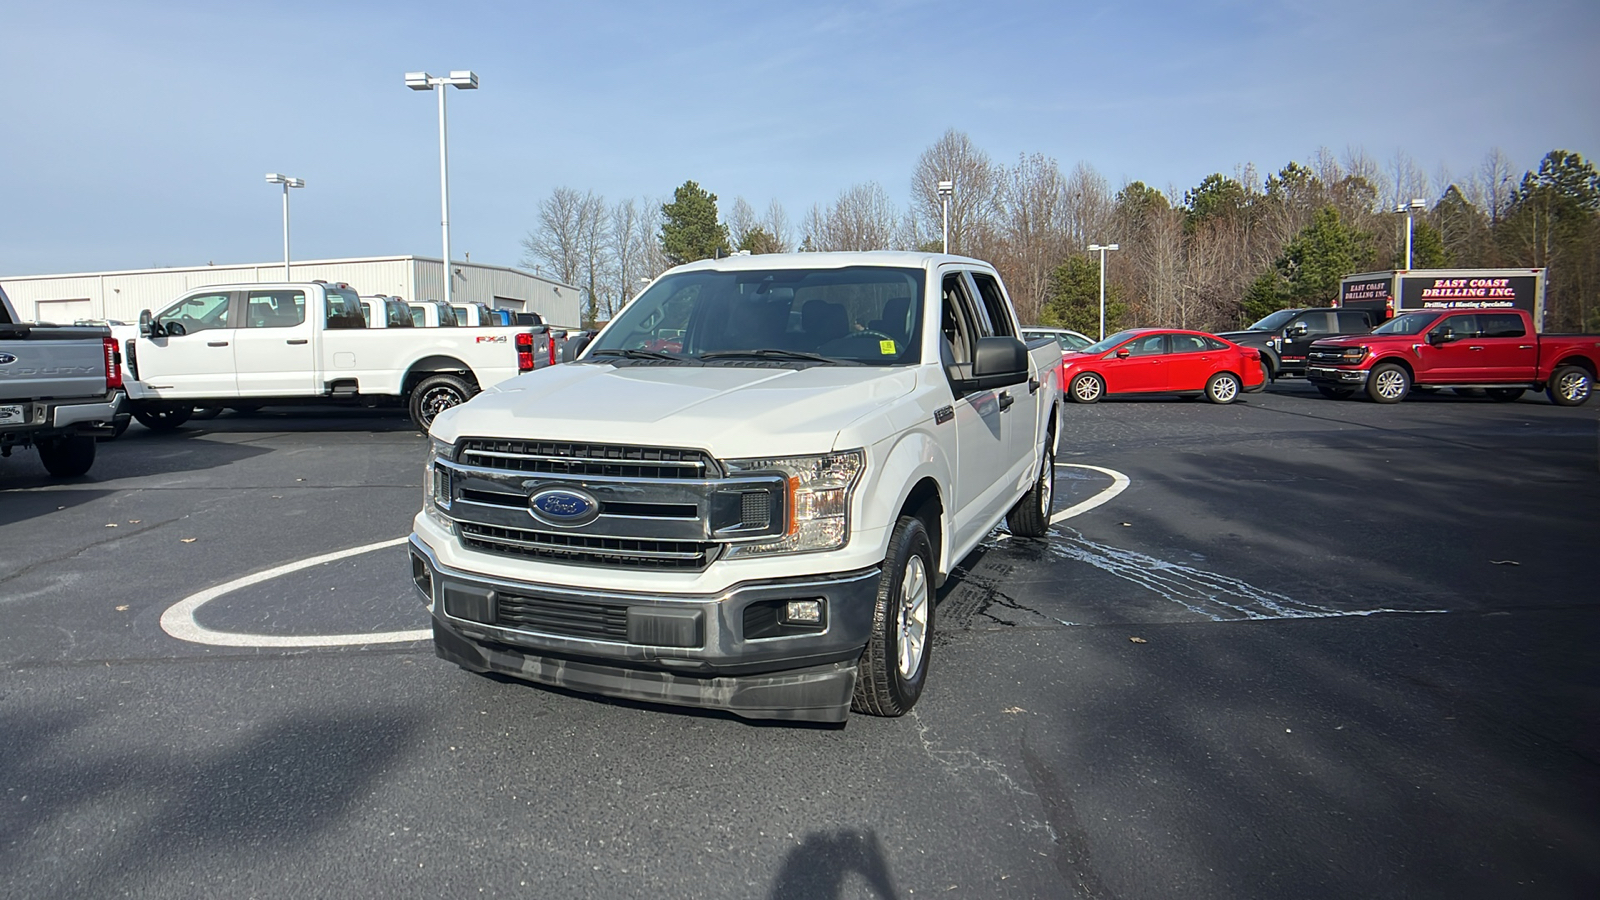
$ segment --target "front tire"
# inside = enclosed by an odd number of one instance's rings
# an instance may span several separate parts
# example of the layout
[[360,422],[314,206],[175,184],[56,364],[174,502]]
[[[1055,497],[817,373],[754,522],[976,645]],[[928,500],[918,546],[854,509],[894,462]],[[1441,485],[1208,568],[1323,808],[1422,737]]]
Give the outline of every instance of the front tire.
[[41,461],[51,475],[60,478],[78,477],[87,473],[92,466],[96,453],[96,441],[92,435],[74,435],[40,441],[37,446]]
[[902,515],[895,525],[877,591],[871,636],[860,658],[851,709],[874,716],[897,717],[909,712],[922,694],[929,666],[934,618],[934,556],[927,529],[920,518]]
[[1032,487],[1007,514],[1007,526],[1014,535],[1033,538],[1042,537],[1047,533],[1053,508],[1054,458],[1052,448],[1046,447],[1042,455],[1040,471]]
[[1336,400],[1342,400],[1347,399],[1353,395],[1354,389],[1328,386],[1320,384],[1316,386],[1319,393],[1326,398]]
[[455,375],[437,374],[423,380],[411,392],[408,405],[412,420],[422,433],[428,432],[434,419],[445,410],[465,402],[476,392],[467,381]]
[[1102,398],[1105,392],[1105,385],[1103,380],[1097,375],[1087,373],[1076,376],[1072,381],[1069,394],[1074,402],[1084,404],[1093,404]]
[[1367,383],[1367,393],[1370,399],[1381,404],[1391,404],[1401,402],[1409,392],[1411,381],[1410,375],[1402,366],[1392,363],[1385,363],[1378,366],[1372,370]]
[[191,416],[193,408],[189,406],[153,404],[142,404],[133,410],[132,416],[147,428],[156,431],[169,431],[174,430],[186,422]]
[[1553,404],[1564,406],[1576,406],[1584,404],[1589,398],[1592,388],[1593,377],[1588,371],[1578,366],[1565,365],[1557,368],[1553,374],[1547,386],[1547,396]]
[[1230,404],[1238,398],[1241,388],[1238,376],[1228,372],[1221,372],[1213,375],[1208,381],[1205,388],[1205,396],[1212,403],[1222,405]]

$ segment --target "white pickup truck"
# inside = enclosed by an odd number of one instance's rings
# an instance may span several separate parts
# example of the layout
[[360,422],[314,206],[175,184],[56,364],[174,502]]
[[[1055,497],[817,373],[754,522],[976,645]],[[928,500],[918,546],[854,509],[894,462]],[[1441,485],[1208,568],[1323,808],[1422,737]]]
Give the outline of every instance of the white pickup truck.
[[423,501],[410,541],[412,577],[431,612],[436,653],[470,670],[632,699],[723,709],[745,717],[842,722],[851,710],[893,717],[913,708],[928,676],[936,589],[985,535],[1005,519],[1014,535],[1041,536],[1049,526],[1060,409],[1060,350],[1052,340],[1026,345],[996,270],[978,260],[942,255],[873,252],[744,256],[684,265],[661,275],[571,361],[505,382],[434,419]]
[[76,477],[86,474],[95,460],[97,435],[110,435],[123,400],[120,355],[107,327],[79,327],[21,322],[4,291],[0,289],[0,456],[10,457],[15,447],[35,446],[47,471],[55,477]]
[[407,406],[414,422],[424,431],[440,411],[466,400],[478,391],[546,362],[530,326],[470,329],[367,328],[360,297],[346,285],[308,282],[217,285],[191,290],[158,314],[141,313],[137,339],[123,341],[128,371],[126,386],[134,417],[152,429],[174,429],[188,419],[196,407],[252,408],[325,402],[376,404],[395,401]]

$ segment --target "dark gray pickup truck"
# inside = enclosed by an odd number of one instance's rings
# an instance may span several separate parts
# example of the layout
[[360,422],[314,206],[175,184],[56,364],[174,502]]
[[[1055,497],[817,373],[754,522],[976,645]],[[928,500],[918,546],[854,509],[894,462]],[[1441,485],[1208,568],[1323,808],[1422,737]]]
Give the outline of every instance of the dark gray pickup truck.
[[21,322],[5,293],[0,289],[0,456],[9,457],[15,447],[35,446],[46,469],[56,477],[76,477],[85,474],[94,463],[97,435],[110,435],[123,400],[120,355],[107,327],[62,326]]

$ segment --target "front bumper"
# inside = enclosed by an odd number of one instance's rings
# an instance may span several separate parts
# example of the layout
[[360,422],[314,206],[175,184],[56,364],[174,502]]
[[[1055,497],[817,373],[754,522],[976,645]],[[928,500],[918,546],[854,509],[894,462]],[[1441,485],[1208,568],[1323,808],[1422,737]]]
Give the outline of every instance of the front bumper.
[[1338,386],[1364,385],[1371,370],[1365,369],[1352,369],[1321,366],[1308,366],[1306,370],[1306,377],[1311,383]]
[[[409,540],[413,581],[432,613],[435,648],[438,656],[476,672],[494,672],[536,683],[627,699],[724,710],[748,718],[843,722],[848,714],[858,659],[870,635],[880,571],[877,567],[853,572],[740,583],[716,594],[658,594],[564,587],[484,576],[441,565],[431,547],[414,533]],[[781,625],[775,612],[786,600],[823,599],[826,612],[822,625],[810,629]]]

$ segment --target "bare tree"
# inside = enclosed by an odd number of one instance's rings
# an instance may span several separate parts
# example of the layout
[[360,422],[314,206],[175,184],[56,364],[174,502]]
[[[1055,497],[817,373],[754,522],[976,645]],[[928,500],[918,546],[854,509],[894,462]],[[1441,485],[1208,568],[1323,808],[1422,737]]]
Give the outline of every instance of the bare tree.
[[641,226],[644,218],[636,201],[630,198],[611,207],[608,237],[611,262],[608,272],[611,276],[605,299],[604,310],[606,319],[614,316],[638,291],[640,278],[645,277],[650,236]]
[[853,251],[880,250],[894,247],[899,224],[896,211],[883,188],[874,182],[868,182],[853,187],[841,193],[830,210],[824,211],[815,204],[807,216],[806,229],[813,250]]
[[972,253],[990,224],[994,203],[996,177],[994,167],[985,153],[975,147],[965,133],[951,129],[935,144],[923,152],[913,172],[912,183],[913,204],[920,221],[936,223],[942,228],[942,201],[938,191],[938,181],[949,180],[955,184],[949,206],[950,251],[954,253]]
[[778,252],[787,252],[794,246],[789,219],[781,202],[774,197],[769,203],[765,218],[761,224],[773,238]]
[[607,284],[610,265],[607,205],[603,198],[589,191],[580,205],[577,218],[581,284],[588,296],[586,318],[586,324],[592,326],[599,316],[601,301],[600,292]]
[[592,191],[582,195],[570,187],[558,187],[538,207],[538,226],[521,241],[525,250],[522,266],[542,271],[548,269],[551,276],[566,284],[578,285],[583,264],[581,245],[584,209],[593,199]]
[[1002,170],[997,191],[995,238],[991,259],[1001,270],[1018,313],[1024,322],[1036,322],[1049,296],[1052,272],[1070,253],[1068,186],[1055,160],[1040,154],[1020,157],[1016,165]]
[[753,208],[742,196],[735,198],[725,215],[725,223],[728,228],[731,244],[735,247],[742,245],[754,229],[761,227]]

